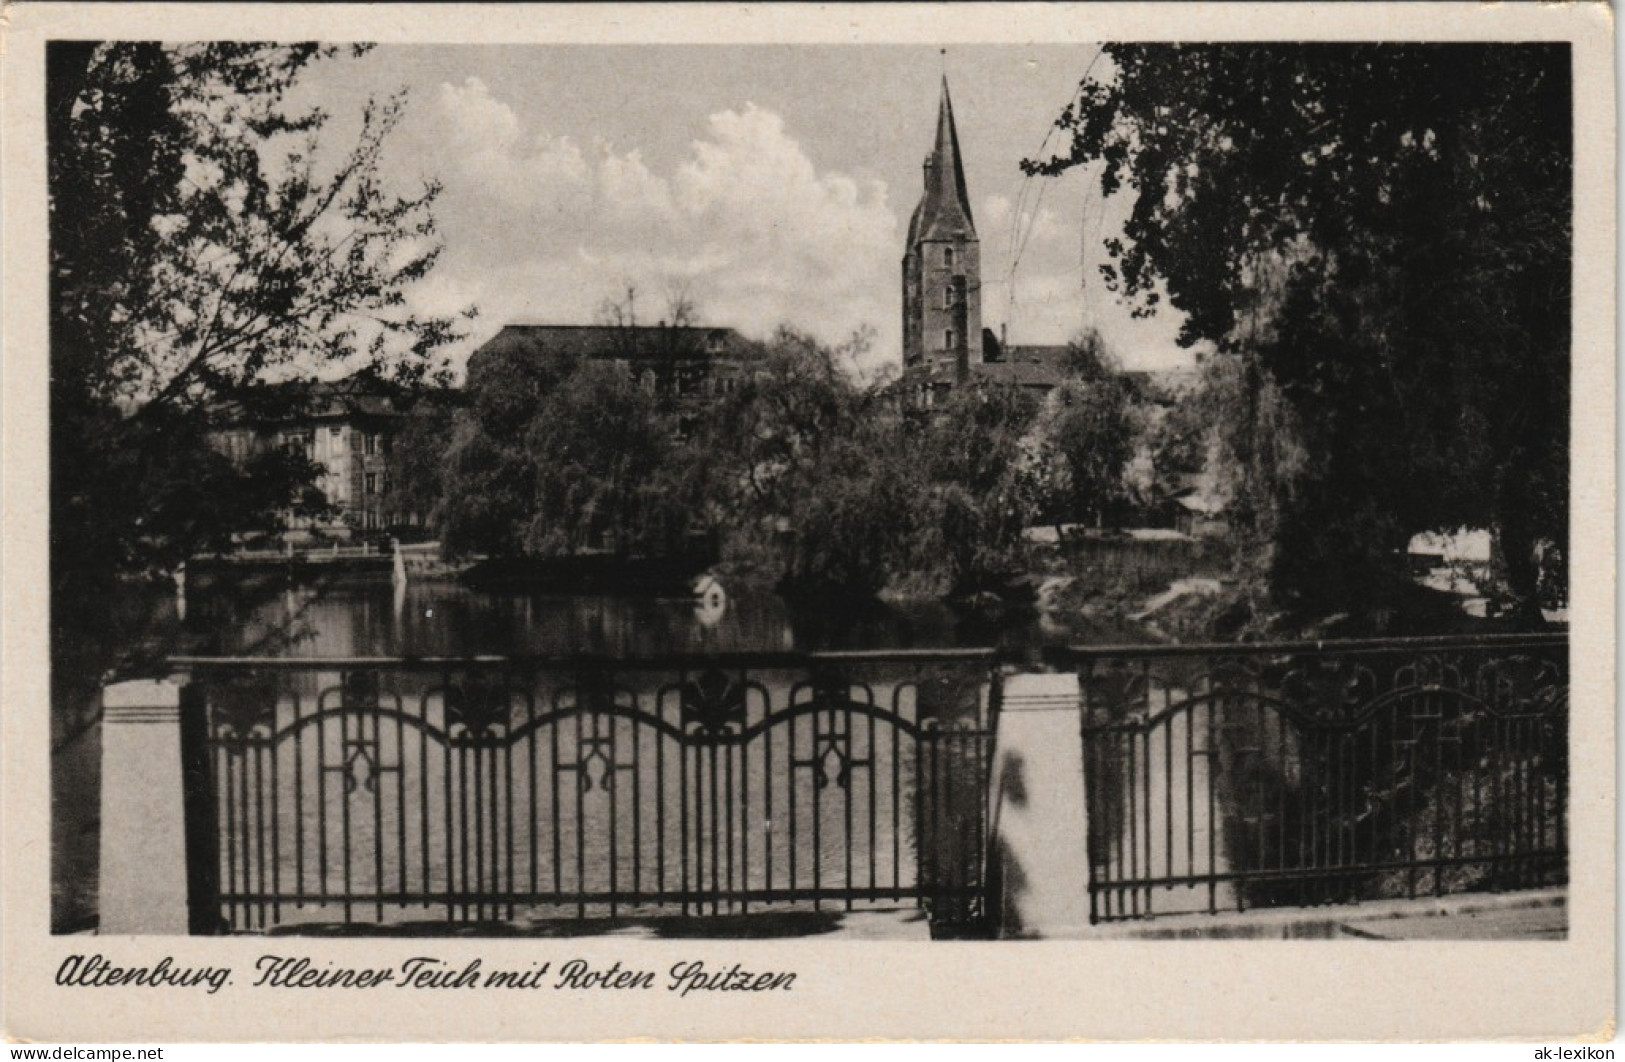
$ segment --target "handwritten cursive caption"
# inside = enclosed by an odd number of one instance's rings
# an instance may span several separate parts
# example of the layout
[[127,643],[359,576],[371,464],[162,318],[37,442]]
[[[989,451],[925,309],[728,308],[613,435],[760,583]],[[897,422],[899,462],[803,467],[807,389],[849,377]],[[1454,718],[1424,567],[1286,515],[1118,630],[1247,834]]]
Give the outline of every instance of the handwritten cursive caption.
[[[576,957],[563,962],[538,961],[521,968],[489,966],[479,957],[460,964],[429,956],[416,956],[395,965],[375,967],[345,966],[294,955],[265,954],[258,957],[242,983],[254,988],[287,989],[358,989],[614,991],[669,991],[685,997],[695,993],[734,992],[781,992],[791,990],[797,976],[795,972],[747,970],[736,963],[725,967],[694,960],[682,960],[661,971],[640,968],[615,961],[603,966]],[[68,956],[56,971],[55,984],[66,987],[95,988],[127,987],[200,988],[212,995],[238,981],[231,966],[184,966],[168,955],[147,966],[121,966],[97,954]]]

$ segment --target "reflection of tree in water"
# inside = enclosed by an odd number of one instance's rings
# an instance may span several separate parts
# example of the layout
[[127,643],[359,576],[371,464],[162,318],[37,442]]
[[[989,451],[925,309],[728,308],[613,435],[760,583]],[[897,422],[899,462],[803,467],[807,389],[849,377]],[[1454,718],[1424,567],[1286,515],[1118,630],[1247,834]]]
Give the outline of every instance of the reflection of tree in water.
[[[100,689],[109,681],[166,675],[166,658],[176,655],[283,655],[316,637],[310,610],[326,590],[326,579],[297,585],[283,577],[233,579],[228,586],[216,580],[194,578],[188,592],[188,614],[184,620],[177,613],[175,588],[169,581],[125,582],[100,600],[67,606],[72,612],[54,614],[51,679],[53,750],[72,742],[101,719]],[[279,597],[288,603],[284,609],[273,608]]]

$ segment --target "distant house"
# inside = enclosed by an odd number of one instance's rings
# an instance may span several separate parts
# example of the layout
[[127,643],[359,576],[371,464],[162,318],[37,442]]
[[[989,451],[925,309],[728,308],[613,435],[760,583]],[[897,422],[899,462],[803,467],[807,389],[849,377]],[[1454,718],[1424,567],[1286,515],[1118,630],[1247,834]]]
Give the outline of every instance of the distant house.
[[1228,524],[1223,501],[1204,491],[1192,490],[1173,498],[1177,508],[1175,516],[1175,528],[1182,533],[1194,537],[1220,537],[1228,532]]
[[410,417],[437,399],[434,394],[413,397],[377,380],[353,377],[342,380],[273,385],[254,401],[240,400],[222,405],[213,413],[220,426],[210,436],[215,449],[238,463],[273,446],[300,451],[323,469],[316,484],[334,511],[333,517],[319,522],[303,518],[289,518],[290,529],[345,537],[353,533],[424,527],[428,513],[408,508],[403,499],[397,442]]

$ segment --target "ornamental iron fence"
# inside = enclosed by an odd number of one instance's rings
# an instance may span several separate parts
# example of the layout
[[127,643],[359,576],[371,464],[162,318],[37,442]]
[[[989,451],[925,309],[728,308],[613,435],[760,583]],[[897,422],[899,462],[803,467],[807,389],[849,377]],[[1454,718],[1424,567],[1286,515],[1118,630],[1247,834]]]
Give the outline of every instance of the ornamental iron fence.
[[324,926],[433,920],[451,924],[742,914],[767,910],[923,906],[937,935],[973,932],[982,916],[987,783],[1000,687],[991,650],[823,654],[740,654],[627,661],[591,658],[321,659],[176,658],[170,663],[188,678],[183,703],[192,761],[188,776],[194,918],[212,931],[317,931]]
[[1321,904],[1558,884],[1567,881],[1567,638],[1566,634],[1278,644],[1056,649],[1047,656],[1079,677],[1091,920],[1099,922],[1146,918],[1159,914]]

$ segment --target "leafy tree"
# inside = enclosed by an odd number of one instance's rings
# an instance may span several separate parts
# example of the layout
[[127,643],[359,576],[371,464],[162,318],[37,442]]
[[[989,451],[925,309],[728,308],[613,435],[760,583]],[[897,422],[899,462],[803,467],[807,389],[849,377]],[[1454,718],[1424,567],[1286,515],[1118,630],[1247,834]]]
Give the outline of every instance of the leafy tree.
[[715,404],[703,445],[720,459],[711,476],[720,494],[719,510],[733,514],[723,531],[724,557],[739,570],[749,570],[794,591],[871,593],[881,588],[902,565],[912,527],[909,499],[919,474],[904,457],[896,418],[886,413],[874,396],[859,390],[841,366],[855,355],[853,345],[866,341],[860,335],[843,347],[832,348],[784,328],[765,347],[755,368]]
[[456,320],[414,314],[406,305],[405,290],[432,268],[439,250],[430,209],[438,189],[431,183],[403,197],[385,189],[378,170],[385,139],[402,111],[399,98],[368,107],[356,145],[328,167],[320,140],[326,114],[288,105],[288,93],[308,67],[335,52],[319,45],[52,42],[47,52],[50,214],[53,587],[60,603],[92,595],[118,571],[167,570],[199,548],[221,543],[245,522],[297,502],[314,470],[286,460],[263,460],[230,470],[205,454],[209,427],[226,408],[273,411],[289,390],[267,385],[327,366],[372,367],[412,384],[437,371],[436,351],[459,333]]
[[656,399],[612,363],[590,361],[568,353],[546,350],[472,360],[467,381],[468,408],[458,414],[441,469],[442,497],[436,520],[448,552],[554,558],[608,547],[621,554],[665,550],[680,534],[686,518],[666,481],[674,474],[675,423],[657,407]]
[[443,494],[442,478],[449,440],[453,439],[457,423],[457,415],[463,404],[461,392],[433,389],[412,397],[403,426],[393,443],[397,473],[393,486],[392,523],[403,524],[414,514],[419,519],[432,523]]
[[440,498],[433,517],[445,550],[454,555],[481,553],[511,556],[521,555],[535,500],[537,463],[526,441],[529,426],[552,395],[581,367],[579,358],[553,351],[542,351],[536,356],[471,358],[465,388],[467,407],[456,415],[440,471]]
[[910,462],[920,478],[913,504],[919,526],[911,563],[918,565],[941,559],[952,582],[960,588],[989,582],[1008,574],[1022,531],[1035,516],[1037,499],[1023,480],[1023,446],[1039,404],[1031,394],[1014,388],[972,386],[955,389],[919,436],[917,456]]
[[1067,375],[1083,380],[1092,381],[1106,379],[1117,375],[1121,368],[1115,355],[1107,346],[1103,336],[1096,329],[1088,328],[1068,344],[1061,364]]
[[[1513,595],[1528,615],[1535,599],[1537,543],[1566,541],[1572,171],[1570,60],[1567,45],[1112,45],[1112,74],[1084,84],[1057,124],[1071,136],[1065,154],[1024,164],[1030,173],[1055,173],[1098,160],[1102,193],[1134,197],[1122,238],[1109,240],[1105,281],[1147,314],[1165,297],[1185,315],[1184,340],[1212,339],[1231,384],[1226,446],[1249,483],[1234,514],[1268,546],[1262,573],[1276,602],[1308,612],[1356,608],[1394,576],[1406,539],[1417,530],[1473,525],[1493,528]],[[1282,429],[1299,460],[1279,461]]]
[[1037,464],[1045,467],[1047,483],[1043,493],[1045,509],[1052,523],[1082,522],[1104,526],[1127,495],[1125,469],[1133,455],[1136,427],[1133,416],[1132,387],[1118,376],[1090,381],[1069,378],[1048,395],[1032,432]]
[[661,486],[659,474],[671,450],[674,425],[658,413],[654,398],[613,365],[602,363],[584,363],[547,397],[527,427],[523,442],[535,468],[534,491],[522,542],[525,553],[536,556],[564,556],[608,546],[621,555],[664,549],[670,542],[670,527],[683,523],[676,502]]

